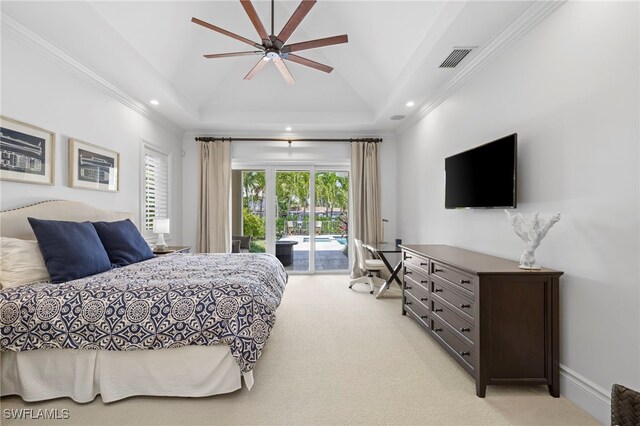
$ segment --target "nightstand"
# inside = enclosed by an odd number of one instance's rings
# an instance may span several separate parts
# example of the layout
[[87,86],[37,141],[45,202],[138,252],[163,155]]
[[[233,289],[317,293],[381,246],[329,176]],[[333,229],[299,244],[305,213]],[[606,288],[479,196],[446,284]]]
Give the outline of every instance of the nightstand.
[[153,250],[153,254],[157,256],[162,255],[173,253],[189,253],[192,247],[188,246],[167,246],[167,247],[163,249]]

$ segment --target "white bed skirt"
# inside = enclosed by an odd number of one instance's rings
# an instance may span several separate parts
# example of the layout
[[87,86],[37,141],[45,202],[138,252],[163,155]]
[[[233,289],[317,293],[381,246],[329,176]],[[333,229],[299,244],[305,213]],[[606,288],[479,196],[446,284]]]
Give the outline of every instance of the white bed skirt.
[[1,395],[19,395],[26,401],[37,401],[64,397],[68,397],[79,403],[91,402],[99,393],[104,402],[112,402],[135,395],[199,397],[232,392],[241,388],[241,378],[244,377],[246,386],[250,390],[253,384],[252,372],[242,374],[226,345],[205,347],[189,346],[172,349],[128,351],[124,352],[99,350],[48,349],[19,352],[1,352]]

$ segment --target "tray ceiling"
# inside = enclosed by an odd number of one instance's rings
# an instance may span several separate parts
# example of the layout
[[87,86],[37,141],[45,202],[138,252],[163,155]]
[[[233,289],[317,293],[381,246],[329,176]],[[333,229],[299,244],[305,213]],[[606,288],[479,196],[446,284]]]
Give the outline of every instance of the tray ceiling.
[[[145,103],[154,98],[161,103],[154,109],[185,130],[282,131],[288,125],[296,131],[348,131],[369,132],[392,131],[403,121],[390,120],[391,115],[414,115],[421,105],[432,101],[442,87],[456,75],[461,67],[528,9],[532,2],[516,1],[512,2],[360,1],[337,1],[319,0],[289,40],[295,42],[338,34],[349,34],[349,43],[305,52],[301,55],[336,68],[330,75],[292,63],[287,64],[297,83],[289,87],[273,67],[267,67],[250,82],[242,79],[259,58],[249,57],[205,59],[202,54],[243,51],[246,45],[191,23],[194,16],[256,41],[259,37],[238,1],[42,2],[1,2],[2,12],[91,69],[133,97]],[[454,47],[476,46],[457,69],[438,68]],[[275,14],[276,33],[298,6],[298,1],[276,1]],[[269,25],[270,5],[269,1],[253,1],[265,25]],[[404,106],[409,99],[417,103],[413,108]]]

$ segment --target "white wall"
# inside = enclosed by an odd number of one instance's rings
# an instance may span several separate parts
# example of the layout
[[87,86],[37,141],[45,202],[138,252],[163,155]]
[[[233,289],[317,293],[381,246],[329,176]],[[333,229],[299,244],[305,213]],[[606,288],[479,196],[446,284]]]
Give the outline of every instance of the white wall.
[[[0,184],[0,201],[2,210],[48,199],[66,199],[86,202],[109,210],[133,212],[139,223],[142,199],[141,167],[142,163],[141,144],[143,140],[172,155],[172,204],[171,208],[172,228],[172,245],[181,243],[182,210],[181,206],[182,172],[181,144],[183,132],[176,129],[166,128],[146,118],[112,98],[13,37],[3,33],[1,58],[2,66],[1,111],[2,115],[56,132],[55,163],[55,186],[50,186],[4,181]],[[118,152],[120,156],[120,192],[114,193],[72,188],[68,186],[68,138],[74,138]]]
[[[283,142],[240,142],[232,144],[232,155],[234,162],[252,163],[259,162],[266,162],[274,164],[347,164],[350,160],[350,147],[348,143],[293,143],[292,148]],[[195,247],[197,239],[196,231],[197,227],[198,193],[198,153],[197,144],[194,140],[197,134],[188,133],[184,135],[183,148],[185,155],[183,164],[184,242]],[[385,233],[388,239],[395,239],[396,211],[395,205],[396,195],[396,158],[395,139],[386,137],[380,147],[382,185],[382,217],[390,220],[385,226]]]
[[517,212],[562,213],[562,218],[535,253],[540,264],[566,272],[561,279],[561,363],[564,369],[560,391],[596,416],[603,423],[610,422],[606,402],[612,383],[621,383],[640,390],[640,375],[639,176],[639,3],[569,2],[523,37],[419,123],[399,135],[398,158],[398,181],[399,229],[404,241],[418,243],[443,243],[518,260],[524,245],[511,229],[502,210],[444,210],[444,158],[448,156],[511,133],[519,133],[519,196]]

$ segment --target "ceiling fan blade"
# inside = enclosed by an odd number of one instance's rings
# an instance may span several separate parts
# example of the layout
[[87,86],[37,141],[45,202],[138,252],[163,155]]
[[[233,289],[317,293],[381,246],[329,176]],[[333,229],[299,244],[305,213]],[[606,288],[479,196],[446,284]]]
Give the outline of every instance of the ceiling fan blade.
[[273,61],[279,71],[287,83],[291,85],[295,84],[295,80],[294,79],[283,60],[280,58],[274,58]]
[[301,57],[293,54],[289,54],[286,59],[293,62],[310,67],[323,72],[330,73],[332,72],[334,68],[311,60],[306,58]]
[[263,42],[267,47],[272,47],[272,42],[253,5],[250,0],[240,0],[241,3],[253,25],[257,31]]
[[242,56],[251,56],[259,54],[264,55],[264,51],[248,51],[244,52],[223,53],[219,54],[208,54],[202,55],[206,58],[212,59],[213,58],[235,57]]
[[299,25],[304,18],[309,12],[316,2],[316,0],[303,0],[277,36],[278,41],[284,45],[289,38]]
[[191,21],[195,23],[204,27],[225,35],[250,45],[259,48],[263,47],[259,44],[254,42],[248,39],[233,33],[211,24],[194,17],[193,16]]
[[259,60],[259,61],[244,78],[246,80],[250,80],[269,62],[262,59]]
[[317,48],[332,45],[346,43],[348,42],[348,37],[345,33],[345,35],[336,36],[313,40],[287,45],[281,49],[282,53],[286,53]]

